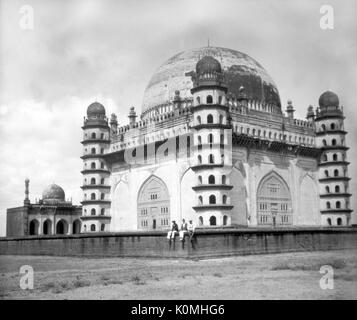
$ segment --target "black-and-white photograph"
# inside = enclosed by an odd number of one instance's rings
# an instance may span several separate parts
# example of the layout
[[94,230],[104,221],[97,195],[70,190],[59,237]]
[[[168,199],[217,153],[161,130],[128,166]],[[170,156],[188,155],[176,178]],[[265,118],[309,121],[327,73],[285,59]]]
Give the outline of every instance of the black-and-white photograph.
[[[356,214],[357,166],[357,104],[357,1],[209,0],[102,0],[0,0],[0,300],[138,300],[126,314],[134,319],[149,315],[157,317],[208,315],[222,316],[226,311],[224,300],[348,300],[357,298],[357,218]],[[166,301],[206,300],[205,304],[165,306]],[[155,308],[140,300],[162,301]]]

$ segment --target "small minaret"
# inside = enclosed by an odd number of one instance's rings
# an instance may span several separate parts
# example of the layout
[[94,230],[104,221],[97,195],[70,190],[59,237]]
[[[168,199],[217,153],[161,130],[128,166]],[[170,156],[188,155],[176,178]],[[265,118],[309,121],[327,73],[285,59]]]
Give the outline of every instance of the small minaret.
[[231,144],[231,127],[229,123],[229,108],[226,102],[226,96],[228,89],[223,71],[220,62],[211,56],[205,56],[197,62],[195,72],[191,72],[193,86],[191,90],[194,104],[192,110],[193,116],[191,128],[193,129],[194,150],[192,156],[193,162],[191,168],[195,173],[196,177],[194,184],[192,187],[196,194],[196,204],[193,208],[196,213],[196,217],[198,225],[210,226],[227,226],[231,224],[231,216],[233,207],[230,203],[230,195],[229,191],[234,187],[229,185],[228,176],[232,169],[231,164],[231,155],[229,147]]
[[24,205],[26,206],[30,204],[29,195],[29,184],[30,180],[27,178],[25,180],[25,194]]
[[307,110],[307,114],[306,118],[308,122],[313,123],[315,118],[314,109],[313,111],[313,107],[314,106],[310,105]]
[[351,212],[349,199],[351,195],[349,192],[349,183],[347,155],[348,148],[345,142],[345,136],[347,133],[344,129],[344,117],[342,108],[339,105],[339,100],[337,95],[331,91],[327,91],[320,96],[319,103],[319,108],[316,113],[315,124],[317,146],[322,149],[321,158],[319,164],[320,204],[320,208],[322,220],[322,224],[326,226],[346,226],[351,224]]
[[295,111],[293,107],[292,102],[293,101],[289,100],[287,102],[287,107],[286,112],[289,119],[294,119],[294,113]]
[[110,176],[110,170],[104,158],[104,154],[110,149],[110,129],[104,106],[97,102],[93,102],[87,109],[87,116],[84,121],[83,130],[83,157],[83,169],[81,172],[83,176],[83,183],[82,187],[83,192],[82,211],[82,232],[88,232],[109,231],[109,227],[111,218],[110,213],[110,208],[111,204],[110,197],[110,186],[109,182]]
[[117,117],[113,112],[111,115],[110,123],[111,133],[112,135],[116,135],[117,133],[118,124]]
[[136,119],[137,115],[136,114],[135,109],[136,108],[132,107],[130,109],[129,115],[128,115],[130,127],[134,127],[135,123],[136,123]]

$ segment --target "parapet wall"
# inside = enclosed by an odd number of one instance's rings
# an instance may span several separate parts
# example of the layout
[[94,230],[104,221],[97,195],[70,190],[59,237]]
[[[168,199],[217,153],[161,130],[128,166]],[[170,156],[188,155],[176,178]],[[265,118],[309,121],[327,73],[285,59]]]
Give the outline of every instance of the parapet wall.
[[0,238],[0,255],[40,255],[105,257],[109,256],[126,257],[182,258],[204,258],[225,256],[257,254],[320,250],[357,249],[357,228],[327,228],[325,229],[292,229],[288,230],[232,229],[198,230],[192,244],[187,237],[183,246],[178,237],[170,244],[164,232],[130,232],[74,235],[66,236],[36,236],[17,238]]

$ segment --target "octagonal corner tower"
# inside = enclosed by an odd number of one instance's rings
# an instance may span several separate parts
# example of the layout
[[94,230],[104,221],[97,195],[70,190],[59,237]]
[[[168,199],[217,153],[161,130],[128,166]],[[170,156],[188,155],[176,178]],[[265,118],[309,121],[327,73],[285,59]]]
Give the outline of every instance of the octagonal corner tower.
[[160,66],[152,76],[145,90],[143,99],[142,110],[144,117],[146,112],[158,106],[166,104],[173,100],[175,95],[175,91],[179,90],[181,98],[192,99],[192,95],[190,91],[192,87],[191,77],[188,73],[194,70],[196,65],[200,58],[208,54],[215,57],[221,63],[228,87],[228,94],[237,97],[239,93],[239,88],[243,86],[249,100],[272,104],[281,110],[280,97],[276,86],[274,82],[263,67],[255,60],[246,54],[241,52],[230,49],[217,47],[202,47],[181,52],[172,57]]

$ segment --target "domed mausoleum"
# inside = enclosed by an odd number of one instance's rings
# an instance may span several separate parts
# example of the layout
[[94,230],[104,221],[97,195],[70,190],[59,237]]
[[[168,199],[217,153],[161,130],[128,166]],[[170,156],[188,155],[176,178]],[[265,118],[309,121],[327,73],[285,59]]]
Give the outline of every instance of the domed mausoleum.
[[276,228],[314,226],[345,226],[350,224],[351,216],[349,197],[345,134],[343,111],[336,94],[329,91],[323,93],[318,101],[318,107],[308,106],[306,119],[296,119],[294,101],[288,100],[284,111],[281,103],[277,86],[262,65],[247,54],[231,49],[215,47],[204,47],[178,53],[158,67],[152,76],[144,92],[141,111],[138,115],[134,107],[130,107],[127,124],[118,124],[116,115],[112,114],[110,119],[105,118],[105,110],[100,107],[102,118],[92,117],[92,112],[88,113],[83,126],[83,204],[82,218],[83,228],[88,231],[165,230],[169,229],[171,221],[191,220],[201,228],[224,227],[247,227]]

